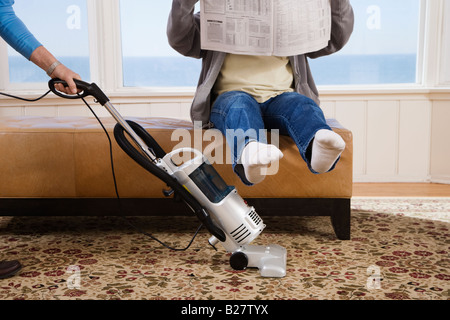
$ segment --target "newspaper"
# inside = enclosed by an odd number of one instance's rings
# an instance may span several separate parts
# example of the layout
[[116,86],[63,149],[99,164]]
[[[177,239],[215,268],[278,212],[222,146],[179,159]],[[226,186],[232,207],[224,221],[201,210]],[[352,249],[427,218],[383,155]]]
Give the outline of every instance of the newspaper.
[[202,49],[239,54],[286,56],[302,54],[319,50],[327,46],[330,39],[331,29],[331,13],[330,0],[200,0],[201,36]]

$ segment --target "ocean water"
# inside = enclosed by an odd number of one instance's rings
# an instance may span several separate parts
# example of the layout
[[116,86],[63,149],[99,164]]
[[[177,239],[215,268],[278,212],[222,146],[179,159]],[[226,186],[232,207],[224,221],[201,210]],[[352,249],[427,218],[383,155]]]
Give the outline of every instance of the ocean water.
[[[43,82],[47,82],[49,78],[44,71],[21,56],[9,56],[9,75],[11,83],[24,83]],[[83,80],[89,82],[90,80],[90,63],[88,57],[64,57],[59,59],[64,64],[69,68],[80,75]]]
[[316,84],[321,85],[339,85],[344,84],[348,85],[357,84],[375,84],[416,83],[416,69],[417,57],[414,53],[407,55],[333,55],[309,60],[312,73]]
[[[416,55],[335,55],[309,60],[310,65],[314,79],[317,85],[379,84],[416,83]],[[123,57],[123,85],[128,87],[139,86],[165,87],[176,86],[196,86],[201,66],[201,61],[193,58],[177,57]],[[21,82],[45,82],[49,79],[43,71],[22,57],[10,57],[10,81],[14,83]],[[59,59],[67,66],[79,74],[84,81],[90,82],[90,69],[88,57],[64,57]]]

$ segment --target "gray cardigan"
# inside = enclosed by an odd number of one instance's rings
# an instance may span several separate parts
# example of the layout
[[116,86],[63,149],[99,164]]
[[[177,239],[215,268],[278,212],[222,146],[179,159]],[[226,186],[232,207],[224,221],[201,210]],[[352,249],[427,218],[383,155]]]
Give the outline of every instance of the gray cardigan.
[[[203,128],[208,128],[212,125],[209,120],[211,107],[214,100],[212,89],[220,72],[226,53],[216,51],[202,50],[200,42],[200,21],[199,14],[194,14],[195,5],[199,0],[173,0],[172,7],[168,20],[167,31],[168,40],[173,49],[185,56],[202,59],[202,67],[196,91],[191,108],[191,120],[195,123],[200,122]],[[353,30],[354,20],[353,10],[349,0],[330,0],[331,4],[332,18],[331,37],[328,46],[316,52],[289,57],[294,74],[295,91],[312,99],[319,105],[319,95],[308,64],[307,58],[315,58],[337,52],[347,43]]]

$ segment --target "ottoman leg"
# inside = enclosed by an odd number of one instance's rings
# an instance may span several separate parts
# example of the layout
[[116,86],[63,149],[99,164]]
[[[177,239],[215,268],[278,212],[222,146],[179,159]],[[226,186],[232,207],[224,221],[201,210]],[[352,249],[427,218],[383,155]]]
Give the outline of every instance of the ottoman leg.
[[350,204],[351,200],[349,199],[335,199],[334,209],[331,215],[331,222],[334,229],[336,235],[338,239],[343,240],[350,240],[351,228],[351,208]]

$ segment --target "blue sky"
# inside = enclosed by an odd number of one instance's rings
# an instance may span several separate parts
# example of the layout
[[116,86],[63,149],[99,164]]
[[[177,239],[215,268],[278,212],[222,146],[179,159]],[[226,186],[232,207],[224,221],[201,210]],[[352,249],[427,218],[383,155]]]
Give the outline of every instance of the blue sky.
[[[353,0],[351,1],[355,14],[355,25],[351,40],[341,53],[359,53],[376,54],[385,52],[398,54],[411,53],[417,52],[418,27],[418,23],[420,4],[420,0]],[[378,24],[373,20],[378,20]]]
[[[61,56],[84,56],[88,55],[89,42],[88,38],[87,27],[86,0],[15,0],[14,9],[17,16],[22,19],[27,26],[40,42],[46,46],[54,55]],[[79,28],[70,29],[67,26],[67,22],[71,23],[73,28],[73,23],[78,21],[71,20],[73,14],[66,11],[74,5],[80,7],[80,15]]]
[[[350,42],[342,53],[351,54],[377,54],[381,52],[398,53],[415,53],[417,48],[417,40],[418,30],[417,18],[419,14],[419,0],[351,0],[355,13],[355,28]],[[168,0],[121,0],[122,23],[124,55],[164,55],[176,54],[168,47],[165,35],[166,22],[172,1]],[[140,35],[148,41],[142,41],[133,35]],[[374,17],[377,13],[373,6],[379,6],[379,15]],[[372,30],[367,25],[368,20]],[[377,28],[373,29],[374,22]],[[157,44],[152,46],[149,42]],[[372,11],[367,12],[370,7]],[[148,18],[151,12],[151,19]]]
[[[350,42],[341,53],[350,54],[404,53],[415,53],[417,46],[419,0],[352,0],[356,18],[355,23],[355,29]],[[87,55],[88,50],[87,16],[85,0],[17,0],[14,8],[18,14],[40,41],[50,49],[56,56]],[[121,25],[123,37],[123,53],[127,56],[158,56],[179,55],[168,46],[166,36],[166,28],[167,18],[172,1],[168,0],[121,0]],[[80,8],[80,16],[73,11],[67,11],[73,4]],[[68,20],[73,29],[67,28]],[[74,20],[74,15],[79,18],[79,22]]]

